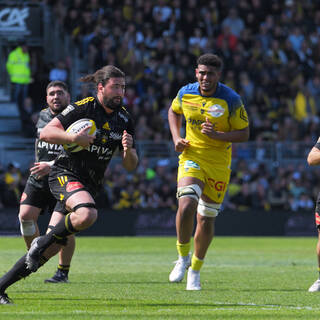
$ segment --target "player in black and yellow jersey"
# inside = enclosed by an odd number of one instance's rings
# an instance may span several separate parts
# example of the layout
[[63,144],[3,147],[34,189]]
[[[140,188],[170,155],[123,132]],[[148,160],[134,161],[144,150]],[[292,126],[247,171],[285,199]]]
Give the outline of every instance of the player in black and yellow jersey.
[[[315,216],[315,225],[317,229],[318,235],[318,239],[316,247],[317,260],[317,264],[319,275],[317,280],[312,284],[308,290],[310,292],[319,292],[320,290],[320,191],[319,193],[316,201]],[[320,165],[320,137],[319,137],[317,142],[310,151],[307,158],[307,161],[310,166]]]
[[[78,152],[72,152],[65,150],[57,157],[51,169],[49,179],[50,190],[61,205],[71,212],[48,233],[33,240],[30,250],[0,280],[0,304],[11,303],[5,291],[10,285],[34,272],[61,249],[59,242],[70,235],[86,229],[92,225],[98,217],[94,199],[97,191],[101,188],[105,171],[115,151],[119,148],[122,153],[124,167],[130,171],[136,168],[138,159],[134,143],[134,130],[132,120],[129,114],[123,106],[123,100],[125,88],[125,76],[123,72],[114,66],[108,65],[87,76],[83,77],[82,81],[95,83],[97,91],[97,97],[90,97],[69,106],[42,129],[40,139],[49,143],[62,144],[76,143],[84,149]],[[65,130],[73,123],[82,118],[88,118],[94,121],[97,129],[95,138],[89,135],[86,128],[77,133],[69,133]]]
[[[46,92],[46,99],[48,107],[40,111],[37,126],[37,135],[35,143],[35,164],[30,168],[31,173],[28,179],[20,201],[19,217],[21,233],[25,241],[28,250],[33,239],[39,236],[38,221],[39,215],[44,214],[46,210],[52,213],[48,229],[49,230],[59,221],[62,219],[67,212],[64,207],[55,207],[57,202],[49,190],[48,177],[50,169],[55,159],[64,147],[58,144],[50,144],[44,141],[40,140],[40,133],[44,126],[48,124],[51,120],[66,108],[70,102],[70,97],[67,85],[61,81],[52,81],[47,85]],[[53,277],[44,281],[50,283],[68,282],[68,275],[71,262],[75,247],[75,239],[73,235],[70,235],[66,244],[59,252],[59,262],[57,271]]]
[[[173,101],[168,113],[169,124],[176,152],[182,152],[179,158],[177,198],[179,205],[176,217],[177,247],[179,258],[169,277],[170,282],[180,282],[184,278],[185,272],[188,267],[187,290],[200,290],[200,269],[203,263],[206,253],[214,234],[214,221],[225,195],[229,181],[231,169],[231,143],[247,141],[249,136],[249,125],[246,111],[239,95],[234,91],[219,81],[222,69],[222,60],[214,54],[204,54],[198,58],[197,65],[195,72],[197,82],[189,84],[181,88]],[[197,211],[197,225],[194,238],[194,253],[191,259],[189,251],[194,222],[194,216]],[[182,123],[182,115],[186,122],[186,137],[181,137],[180,131]]]

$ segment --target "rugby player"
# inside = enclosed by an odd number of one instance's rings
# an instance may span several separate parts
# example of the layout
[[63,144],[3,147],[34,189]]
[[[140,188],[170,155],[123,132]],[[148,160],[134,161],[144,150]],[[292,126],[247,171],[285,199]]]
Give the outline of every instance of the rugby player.
[[[247,113],[239,95],[234,91],[219,81],[221,75],[223,63],[217,55],[207,53],[199,57],[195,71],[197,82],[188,84],[180,89],[168,112],[168,120],[176,152],[181,152],[179,159],[177,194],[178,202],[178,208],[176,218],[176,223],[178,260],[169,276],[169,282],[179,282],[183,280],[186,270],[188,270],[186,290],[201,290],[200,277],[200,270],[203,264],[206,253],[214,234],[214,222],[223,201],[228,185],[231,169],[231,143],[236,142],[243,142],[249,139],[249,126]],[[190,255],[191,239],[194,226],[194,216],[197,212],[197,224],[194,237],[194,254]],[[180,132],[183,115],[186,121],[186,138],[181,137]]]
[[[20,201],[19,218],[21,232],[28,250],[33,239],[40,235],[37,222],[40,214],[43,214],[47,208],[49,212],[53,212],[49,224],[48,231],[61,220],[66,212],[64,208],[57,208],[54,210],[56,204],[56,200],[51,193],[48,184],[48,175],[55,158],[60,152],[63,147],[57,144],[50,144],[39,139],[40,133],[43,127],[47,124],[58,114],[65,109],[70,102],[70,97],[67,85],[61,81],[52,81],[47,85],[46,92],[46,99],[48,107],[44,109],[40,112],[37,124],[37,137],[35,143],[35,154],[36,160],[32,168],[30,169],[31,173],[28,179]],[[53,277],[44,281],[50,283],[68,282],[68,274],[70,267],[71,261],[75,248],[75,236],[71,235],[66,243],[59,252],[59,262],[57,270]]]
[[[123,100],[125,89],[125,74],[115,66],[108,65],[80,79],[84,82],[94,82],[97,92],[96,97],[89,97],[70,105],[45,126],[40,134],[40,139],[50,143],[61,144],[75,143],[83,147],[83,151],[75,152],[63,151],[56,159],[50,171],[49,180],[50,189],[59,204],[71,212],[45,235],[34,239],[27,254],[20,259],[0,280],[0,304],[9,304],[13,302],[4,292],[10,285],[34,272],[61,249],[60,241],[70,235],[86,229],[92,225],[98,217],[94,199],[97,192],[102,186],[105,171],[114,153],[118,148],[122,151],[123,167],[129,171],[134,170],[139,162],[134,142],[134,129],[131,117],[123,106]],[[95,137],[89,136],[87,127],[77,133],[69,133],[65,130],[73,123],[82,118],[92,119],[96,123],[97,132]]]
[[[319,276],[317,280],[312,284],[308,290],[310,292],[316,292],[320,291],[320,193],[319,193],[317,198],[315,212],[315,223],[317,228],[318,234],[318,240],[316,248],[317,259],[318,263],[318,268]],[[313,147],[309,153],[307,159],[307,161],[310,166],[319,165],[320,163],[320,136],[317,142]]]

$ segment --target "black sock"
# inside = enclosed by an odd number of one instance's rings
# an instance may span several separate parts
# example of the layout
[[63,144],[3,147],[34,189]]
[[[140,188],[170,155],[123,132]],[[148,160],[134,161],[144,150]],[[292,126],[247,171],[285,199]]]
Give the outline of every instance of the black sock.
[[58,266],[58,270],[62,271],[64,274],[68,275],[70,267],[70,265],[65,265],[59,264]]
[[[19,259],[15,264],[4,276],[0,278],[0,293],[3,293],[9,286],[22,279],[30,275],[31,271],[27,268],[26,262],[25,264],[26,255],[25,255]],[[40,262],[40,267],[44,264],[49,260],[42,256],[41,255]]]
[[60,240],[67,236],[79,232],[72,225],[70,217],[70,212],[66,217],[59,222],[56,226],[54,226],[50,232],[43,236],[39,239],[38,243],[42,250],[42,252],[47,248],[53,243],[57,241],[55,240]]

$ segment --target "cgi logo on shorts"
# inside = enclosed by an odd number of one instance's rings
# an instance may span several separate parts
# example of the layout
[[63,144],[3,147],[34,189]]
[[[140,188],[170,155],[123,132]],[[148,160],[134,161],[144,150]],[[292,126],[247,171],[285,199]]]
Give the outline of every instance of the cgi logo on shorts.
[[217,181],[211,178],[208,178],[208,183],[210,186],[211,187],[218,191],[225,191],[226,187],[226,182],[222,181]]

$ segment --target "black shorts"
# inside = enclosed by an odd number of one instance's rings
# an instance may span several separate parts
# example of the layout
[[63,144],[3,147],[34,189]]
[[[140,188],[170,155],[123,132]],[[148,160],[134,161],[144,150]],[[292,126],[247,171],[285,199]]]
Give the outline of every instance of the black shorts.
[[28,181],[26,185],[23,193],[20,200],[20,205],[25,204],[23,205],[28,205],[36,207],[41,209],[41,215],[48,211],[51,213],[54,211],[57,211],[63,214],[67,214],[68,213],[64,206],[61,206],[61,204],[58,204],[57,201],[52,194],[48,186],[44,187],[38,187],[34,185]]
[[54,167],[51,171],[49,177],[49,184],[51,192],[57,201],[59,203],[64,207],[67,200],[70,196],[80,191],[87,191],[93,197],[92,191],[88,188],[84,184],[78,176],[71,172],[67,170],[58,168],[59,167]]

